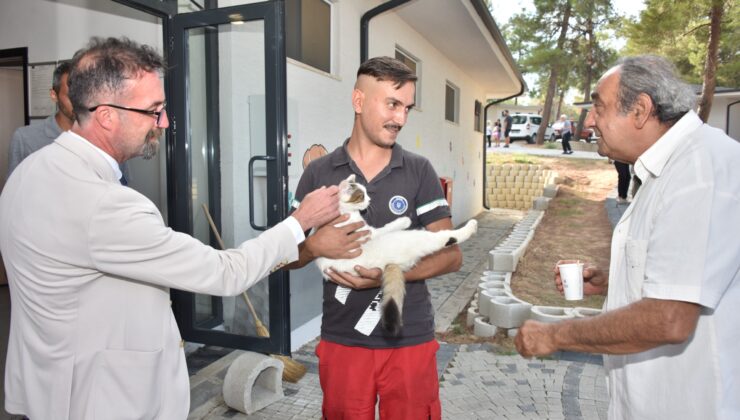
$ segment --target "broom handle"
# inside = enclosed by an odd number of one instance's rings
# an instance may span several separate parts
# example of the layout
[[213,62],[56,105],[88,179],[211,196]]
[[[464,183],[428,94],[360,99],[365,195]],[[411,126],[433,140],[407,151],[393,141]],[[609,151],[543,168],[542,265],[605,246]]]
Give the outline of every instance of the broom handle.
[[206,204],[202,202],[202,208],[204,212],[211,229],[221,249],[225,250],[226,248],[223,241],[211,216],[208,208]]
[[[224,243],[211,216],[208,208],[206,204],[202,202],[202,207],[207,219],[211,229],[221,249],[225,249]],[[242,294],[245,301],[246,302],[256,324],[261,324],[260,320],[257,316],[256,312],[245,290]]]

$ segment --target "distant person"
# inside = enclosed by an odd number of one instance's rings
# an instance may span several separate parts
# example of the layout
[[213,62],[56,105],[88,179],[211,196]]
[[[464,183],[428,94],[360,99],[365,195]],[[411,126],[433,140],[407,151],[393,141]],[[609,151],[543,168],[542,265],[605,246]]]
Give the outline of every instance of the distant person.
[[573,130],[572,125],[568,118],[566,114],[560,115],[560,120],[562,125],[561,132],[562,146],[563,150],[563,154],[572,154],[573,152],[569,142],[571,139]]
[[135,190],[121,185],[118,164],[136,156],[153,157],[157,152],[160,136],[169,125],[162,79],[163,59],[152,49],[123,38],[93,39],[88,47],[74,54],[69,77],[69,95],[77,120],[71,130],[63,132],[53,143],[27,158],[8,181],[0,197],[0,247],[8,274],[11,303],[10,331],[5,369],[5,408],[8,413],[24,415],[34,420],[141,419],[183,420],[188,416],[190,391],[182,341],[171,309],[170,288],[213,295],[237,295],[281,266],[298,258],[305,231],[338,217],[338,198],[335,186],[308,193],[293,215],[255,238],[229,250],[217,251],[189,235],[168,228],[154,204]]
[[52,102],[56,104],[57,110],[55,114],[48,117],[41,123],[18,128],[13,135],[10,144],[8,160],[8,178],[20,162],[32,153],[53,142],[62,132],[70,129],[75,121],[75,117],[68,94],[68,78],[70,66],[69,62],[63,62],[55,68],[53,73],[52,84],[49,94]]
[[495,140],[495,147],[499,148],[500,144],[501,132],[501,120],[497,119],[494,125],[493,136]]
[[504,110],[504,135],[505,143],[504,148],[509,148],[510,143],[511,139],[510,138],[510,134],[512,126],[513,119],[508,110]]
[[[68,94],[68,79],[70,67],[70,62],[62,62],[55,69],[53,73],[52,86],[49,92],[51,100],[56,104],[57,112],[53,115],[48,117],[41,123],[21,127],[16,130],[11,140],[9,151],[8,166],[8,177],[23,160],[32,153],[50,144],[63,132],[71,129],[76,118]],[[122,181],[124,185],[128,184],[128,165],[124,163],[120,166],[123,176]]]
[[490,119],[486,124],[486,128],[485,135],[487,142],[487,147],[490,148],[491,146],[491,138],[493,134],[493,129]]
[[628,203],[628,193],[631,175],[630,172],[630,166],[629,164],[614,160],[614,165],[618,174],[618,181],[617,192],[618,190],[617,204],[624,204]]
[[[610,397],[608,419],[707,419],[732,420],[740,418],[740,333],[738,311],[740,300],[740,186],[740,145],[721,130],[705,125],[694,112],[696,97],[692,89],[676,77],[674,67],[664,58],[652,56],[626,57],[601,77],[592,95],[593,105],[585,124],[600,133],[599,154],[633,165],[642,182],[641,191],[614,229],[609,270],[589,267],[584,270],[584,294],[607,294],[604,314],[550,324],[525,320],[515,339],[517,349],[524,357],[545,356],[559,350],[603,353]],[[555,284],[562,291],[562,281],[556,267]]]

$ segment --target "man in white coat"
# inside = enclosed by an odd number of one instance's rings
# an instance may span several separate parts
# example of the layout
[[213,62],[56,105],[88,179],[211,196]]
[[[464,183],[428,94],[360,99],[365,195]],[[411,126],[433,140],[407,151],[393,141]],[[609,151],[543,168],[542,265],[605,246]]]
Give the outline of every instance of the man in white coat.
[[11,324],[5,382],[7,412],[25,415],[32,419],[185,419],[189,409],[189,383],[180,336],[170,306],[169,288],[216,295],[237,295],[281,265],[296,259],[303,232],[338,217],[336,186],[313,191],[293,215],[256,238],[224,252],[216,250],[187,235],[168,229],[154,204],[135,190],[121,185],[119,164],[135,156],[151,157],[156,153],[159,137],[168,124],[161,72],[164,61],[150,48],[125,39],[93,39],[88,47],[75,53],[69,78],[69,95],[78,119],[72,129],[61,134],[54,143],[23,161],[9,179],[0,198],[0,250],[6,263],[12,303]]

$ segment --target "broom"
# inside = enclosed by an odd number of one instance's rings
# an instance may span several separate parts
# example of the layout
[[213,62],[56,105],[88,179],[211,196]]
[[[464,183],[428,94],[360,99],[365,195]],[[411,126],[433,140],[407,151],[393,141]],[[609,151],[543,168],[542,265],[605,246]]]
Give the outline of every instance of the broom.
[[[281,355],[271,355],[270,356],[283,362],[284,366],[282,379],[289,382],[294,383],[298,382],[305,374],[307,370],[305,366],[287,356]],[[256,332],[259,337],[270,337],[269,331],[259,319],[246,291],[243,291],[242,296],[245,301],[254,320]],[[221,249],[226,249],[222,239],[212,219],[207,205],[203,202],[202,207],[212,231]]]

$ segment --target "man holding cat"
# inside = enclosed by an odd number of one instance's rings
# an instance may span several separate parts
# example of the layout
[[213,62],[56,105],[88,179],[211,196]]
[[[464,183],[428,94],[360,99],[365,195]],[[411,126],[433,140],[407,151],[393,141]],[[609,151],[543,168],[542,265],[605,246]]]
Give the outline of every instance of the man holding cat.
[[[458,246],[450,246],[425,258],[405,274],[406,295],[403,313],[403,326],[398,336],[389,336],[380,326],[379,290],[382,270],[378,267],[354,267],[359,276],[338,272],[328,273],[334,282],[324,282],[323,314],[321,340],[316,351],[319,358],[320,380],[324,394],[323,413],[325,418],[375,419],[375,401],[380,400],[379,412],[382,419],[440,419],[439,385],[436,370],[436,352],[439,346],[434,337],[434,314],[425,279],[458,270],[463,262]],[[371,203],[363,216],[368,225],[379,227],[405,215],[412,220],[411,228],[439,231],[452,228],[449,205],[446,201],[437,175],[427,159],[405,150],[395,141],[414,105],[416,75],[400,61],[387,57],[376,57],[360,65],[352,99],[355,117],[351,136],[334,152],[310,163],[297,186],[295,208],[302,198],[317,185],[335,184],[355,173],[357,182],[366,187]],[[296,266],[304,265],[316,257],[346,258],[346,250],[359,247],[359,242],[347,243],[347,227],[337,228],[330,224],[320,229],[301,246],[300,261]],[[328,248],[336,240],[344,240],[347,247],[342,251]]]

